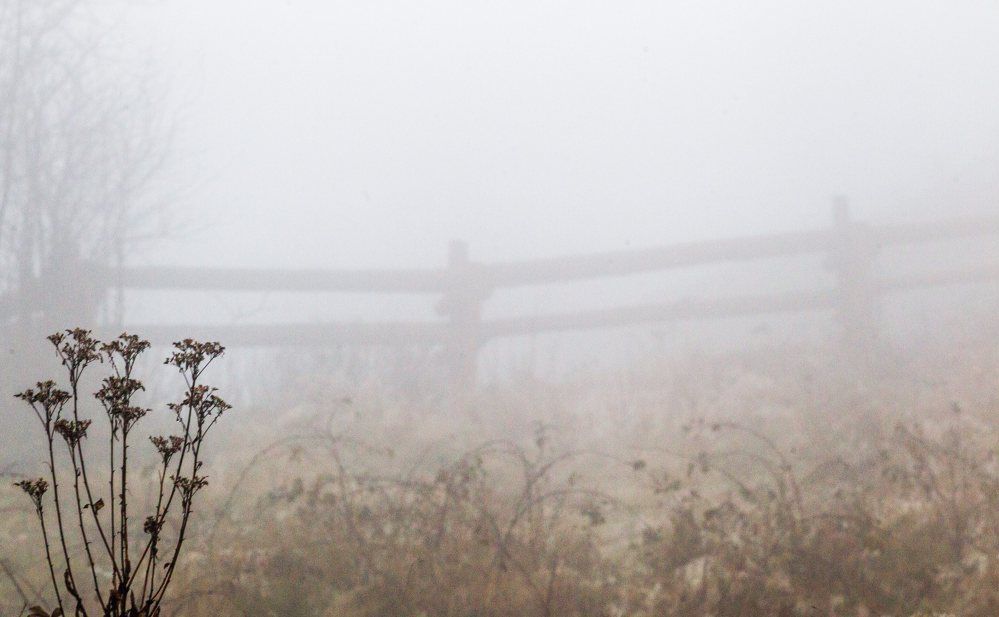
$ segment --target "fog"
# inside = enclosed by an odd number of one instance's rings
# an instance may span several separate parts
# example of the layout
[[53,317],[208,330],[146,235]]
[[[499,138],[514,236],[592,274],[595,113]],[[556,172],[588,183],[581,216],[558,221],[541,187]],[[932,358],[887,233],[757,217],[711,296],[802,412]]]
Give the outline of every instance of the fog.
[[442,263],[450,238],[466,239],[483,262],[810,228],[827,223],[832,195],[847,195],[861,220],[911,219],[994,208],[999,122],[994,112],[999,96],[998,16],[992,3],[845,3],[824,9],[793,3],[624,3],[609,10],[603,3],[407,3],[251,2],[239,3],[160,2],[127,11],[139,54],[151,56],[168,80],[183,122],[179,149],[191,155],[177,174],[200,188],[182,206],[185,214],[225,228],[211,231],[213,247],[204,246],[205,229],[163,255],[163,259],[244,265],[371,267]]
[[[0,617],[33,607],[72,609],[71,557],[86,547],[100,614],[467,615],[805,615],[810,608],[832,615],[994,614],[999,486],[993,457],[999,381],[999,10],[995,2],[564,2],[243,0],[0,0],[0,479],[0,513],[13,513],[0,527]],[[163,405],[194,386],[185,360],[162,366],[173,339],[219,340],[227,348],[205,373],[229,403],[205,461],[211,480],[203,511],[187,511],[200,466],[168,472],[167,442],[157,502],[151,462],[134,455],[148,487],[127,489],[155,512],[144,533],[181,529],[161,584],[176,596],[149,595],[143,613],[127,613],[122,587],[130,522],[124,520],[126,461],[108,501],[123,517],[118,557],[112,521],[108,566],[95,566],[88,545],[101,531],[96,500],[76,492],[83,540],[53,557],[37,551],[29,501],[9,486],[43,472],[66,492],[73,481],[50,470],[85,458],[80,438],[65,461],[38,446],[57,434],[12,395],[49,377],[87,402],[77,419],[105,420],[90,395],[115,365],[108,351],[78,384],[66,379],[46,335],[79,325],[105,341],[124,330],[153,340],[137,369],[145,435],[178,430]],[[165,481],[186,497],[176,525],[160,513]],[[93,452],[112,459],[126,420],[107,410],[112,429]],[[189,517],[200,550],[178,562]],[[181,454],[201,448],[188,419]]]
[[[830,224],[833,197],[844,194],[856,219],[866,223],[926,221],[946,216],[993,213],[999,187],[996,103],[999,98],[996,9],[988,3],[937,5],[842,3],[826,10],[789,3],[628,3],[612,10],[590,3],[526,3],[522,5],[300,2],[243,4],[162,2],[130,7],[111,4],[105,9],[122,20],[123,47],[156,67],[158,83],[169,84],[163,106],[177,117],[169,184],[185,188],[169,206],[183,232],[133,258],[135,262],[203,266],[360,268],[442,266],[450,239],[468,241],[472,259],[484,263],[659,246],[673,243],[820,228]],[[318,303],[271,295],[268,300],[200,294],[213,310],[185,314],[183,321],[434,318],[433,304],[417,298],[325,297]],[[497,293],[485,310],[500,315],[694,294],[719,274],[686,283],[668,278],[564,290],[556,288]],[[809,282],[816,272],[763,274],[756,285],[781,285],[781,280]],[[167,304],[132,294],[133,316]]]

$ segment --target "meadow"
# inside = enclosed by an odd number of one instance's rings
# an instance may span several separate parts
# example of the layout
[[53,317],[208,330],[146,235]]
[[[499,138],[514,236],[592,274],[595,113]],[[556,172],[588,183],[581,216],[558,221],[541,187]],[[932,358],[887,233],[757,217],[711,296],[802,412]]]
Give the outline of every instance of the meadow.
[[[791,349],[759,344],[726,353],[693,353],[639,359],[624,368],[580,371],[554,383],[524,376],[480,388],[470,401],[446,409],[436,397],[391,395],[375,381],[359,385],[315,373],[288,381],[287,405],[227,410],[203,457],[208,484],[199,495],[160,615],[258,615],[511,617],[518,616],[906,616],[999,614],[999,439],[999,346],[993,337],[976,336],[954,344],[888,349],[863,359],[846,358],[833,348],[807,346]],[[0,487],[0,615],[19,615],[36,605],[52,609],[51,583],[31,502],[11,478]],[[135,446],[131,508],[152,508],[157,499],[155,450]],[[42,469],[42,459],[21,464],[8,476]],[[27,413],[7,403],[3,413]],[[82,545],[68,550],[82,560]]]

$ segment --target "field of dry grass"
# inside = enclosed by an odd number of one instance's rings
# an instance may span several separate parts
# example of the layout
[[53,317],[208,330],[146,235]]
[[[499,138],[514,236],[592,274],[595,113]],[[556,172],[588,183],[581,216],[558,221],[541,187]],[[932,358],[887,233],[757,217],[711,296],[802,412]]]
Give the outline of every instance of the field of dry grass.
[[[464,411],[444,412],[421,400],[387,400],[375,390],[350,391],[317,377],[289,386],[310,394],[298,409],[236,409],[230,415],[206,464],[210,481],[192,519],[193,529],[164,609],[164,615],[490,616],[817,615],[999,615],[999,345],[979,339],[959,347],[886,353],[866,363],[849,363],[820,349],[774,350],[763,347],[738,353],[646,360],[619,371],[576,375],[554,384],[525,379],[483,389]],[[22,607],[47,596],[46,570],[30,503],[6,481],[0,491],[0,615],[18,615]],[[135,495],[136,508],[155,495]],[[137,464],[138,475],[153,470]]]

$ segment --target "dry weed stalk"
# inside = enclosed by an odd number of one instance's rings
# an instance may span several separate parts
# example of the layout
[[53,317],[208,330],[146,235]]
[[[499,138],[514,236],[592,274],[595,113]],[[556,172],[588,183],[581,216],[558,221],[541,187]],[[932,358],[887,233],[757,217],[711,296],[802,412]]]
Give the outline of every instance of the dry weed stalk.
[[[15,396],[31,406],[45,433],[49,476],[16,483],[31,499],[41,527],[44,550],[57,607],[51,613],[35,605],[28,614],[39,617],[60,617],[72,611],[76,616],[101,615],[108,617],[156,617],[176,568],[190,520],[195,494],[208,483],[202,472],[204,442],[209,431],[230,406],[216,394],[216,389],[200,383],[204,372],[225,350],[218,342],[201,343],[188,339],[177,343],[165,363],[179,370],[187,386],[182,401],[168,405],[180,427],[177,435],[149,437],[159,457],[156,506],[141,525],[145,536],[140,542],[130,536],[137,519],[129,510],[129,496],[134,490],[135,479],[129,477],[129,453],[135,425],[151,411],[137,404],[135,396],[145,388],[134,376],[137,361],[151,344],[134,335],[124,334],[103,344],[85,329],[74,329],[48,336],[67,372],[68,390],[59,389],[54,381],[43,381]],[[90,365],[106,362],[112,370],[94,396],[104,410],[108,429],[108,489],[103,490],[86,464],[98,465],[94,457],[86,455],[84,446],[93,420],[85,416],[81,398],[81,379]],[[164,528],[168,520],[177,523],[172,543],[164,541]],[[82,539],[85,561],[68,550],[76,538]],[[50,492],[55,521],[54,530],[45,512]],[[67,496],[59,482],[69,474],[73,491]],[[56,455],[57,440],[65,444],[68,461]],[[83,589],[92,586],[92,595]]]

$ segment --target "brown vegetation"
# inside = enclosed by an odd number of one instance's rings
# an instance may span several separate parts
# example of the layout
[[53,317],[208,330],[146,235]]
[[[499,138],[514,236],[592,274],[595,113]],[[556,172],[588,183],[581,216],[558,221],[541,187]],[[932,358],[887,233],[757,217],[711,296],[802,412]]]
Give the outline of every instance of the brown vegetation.
[[[994,427],[999,376],[994,344],[983,342],[958,354],[930,353],[844,372],[840,359],[803,350],[778,355],[762,351],[665,361],[554,385],[526,381],[480,394],[475,421],[420,411],[422,402],[368,405],[365,391],[343,400],[334,384],[315,379],[293,385],[297,395],[313,393],[327,402],[297,425],[266,417],[266,436],[254,423],[245,424],[219,468],[210,504],[193,531],[200,541],[180,559],[164,615],[545,616],[993,615],[999,613],[999,474]],[[31,565],[27,559],[8,559],[9,577],[30,597]]]

